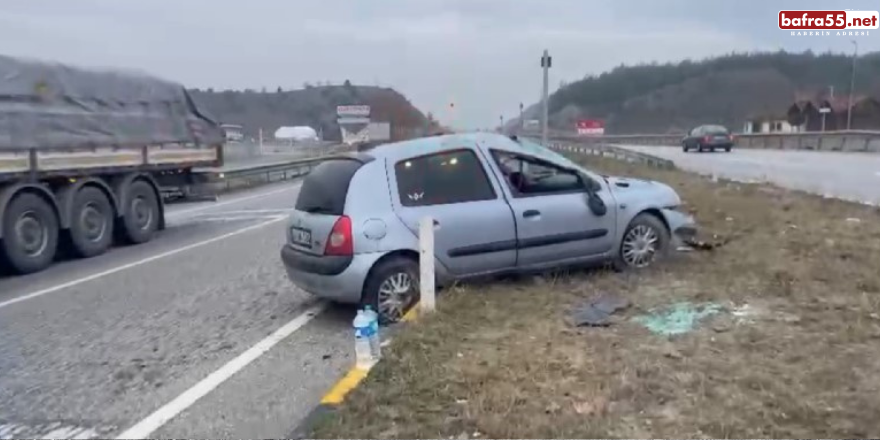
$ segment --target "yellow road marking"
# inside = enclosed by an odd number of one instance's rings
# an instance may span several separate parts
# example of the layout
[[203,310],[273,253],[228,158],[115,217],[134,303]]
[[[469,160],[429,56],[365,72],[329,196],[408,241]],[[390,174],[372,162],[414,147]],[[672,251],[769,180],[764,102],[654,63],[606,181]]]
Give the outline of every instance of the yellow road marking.
[[411,322],[416,320],[418,313],[419,303],[415,303],[410,309],[401,319],[402,322]]
[[337,405],[343,402],[345,396],[359,384],[367,375],[369,373],[369,369],[355,368],[350,369],[348,373],[332,387],[321,400],[321,404],[330,405]]

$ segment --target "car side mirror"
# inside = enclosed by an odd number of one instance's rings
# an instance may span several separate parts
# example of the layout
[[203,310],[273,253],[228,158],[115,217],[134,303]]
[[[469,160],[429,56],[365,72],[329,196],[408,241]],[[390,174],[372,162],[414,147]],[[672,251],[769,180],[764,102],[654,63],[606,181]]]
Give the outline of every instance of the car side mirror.
[[592,213],[598,217],[604,216],[607,212],[607,206],[602,198],[595,192],[588,192],[587,197],[587,203],[588,207]]
[[602,187],[598,182],[585,174],[581,174],[581,179],[587,191],[587,200],[586,200],[588,207],[593,214],[599,217],[601,217],[607,214],[607,206],[602,198],[598,194]]
[[600,192],[602,188],[601,184],[600,184],[589,176],[585,174],[580,174],[580,179],[585,188],[588,193],[595,193]]

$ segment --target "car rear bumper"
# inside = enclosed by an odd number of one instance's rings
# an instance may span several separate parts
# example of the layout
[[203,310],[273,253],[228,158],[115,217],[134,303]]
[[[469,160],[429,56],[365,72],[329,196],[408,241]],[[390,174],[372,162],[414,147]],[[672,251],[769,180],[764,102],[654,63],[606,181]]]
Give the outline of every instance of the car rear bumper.
[[290,280],[299,288],[316,296],[328,299],[336,302],[356,304],[360,302],[364,283],[369,272],[375,262],[381,257],[382,253],[357,254],[351,257],[323,256],[311,255],[298,250],[286,244],[281,250],[281,259]]
[[328,276],[337,275],[343,272],[349,267],[353,260],[353,256],[327,256],[310,254],[295,248],[289,245],[285,245],[281,251],[281,256],[282,260],[286,266],[305,272]]
[[705,143],[701,145],[705,148],[715,148],[722,149],[731,148],[735,145],[734,144],[729,142],[712,142],[708,143]]

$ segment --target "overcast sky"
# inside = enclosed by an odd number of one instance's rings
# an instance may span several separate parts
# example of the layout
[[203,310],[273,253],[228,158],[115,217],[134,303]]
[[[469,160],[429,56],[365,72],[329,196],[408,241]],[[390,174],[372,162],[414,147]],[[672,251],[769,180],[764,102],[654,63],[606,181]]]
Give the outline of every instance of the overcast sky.
[[[0,53],[40,58],[90,66],[136,68],[198,88],[301,88],[305,82],[341,82],[349,78],[353,83],[392,86],[406,95],[417,107],[461,128],[487,127],[498,123],[500,115],[516,116],[520,101],[528,105],[539,99],[541,81],[540,54],[546,47],[554,57],[550,87],[626,63],[702,58],[735,50],[853,51],[849,37],[794,37],[776,27],[779,9],[841,9],[878,10],[880,2],[873,0],[825,1],[607,0],[41,0],[0,0]],[[880,50],[880,29],[858,39],[860,52]],[[455,102],[455,112],[450,112],[448,103]]]

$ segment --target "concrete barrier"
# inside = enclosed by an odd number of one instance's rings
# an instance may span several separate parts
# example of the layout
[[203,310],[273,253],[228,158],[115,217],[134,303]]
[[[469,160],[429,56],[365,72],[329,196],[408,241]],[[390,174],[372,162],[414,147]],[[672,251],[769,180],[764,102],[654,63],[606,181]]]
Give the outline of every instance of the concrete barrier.
[[[829,151],[880,153],[880,131],[849,130],[845,131],[783,133],[735,134],[736,148]],[[572,132],[553,131],[549,135],[549,140],[570,142],[584,145],[621,144],[653,146],[679,146],[683,137],[681,134],[646,134],[626,135],[582,136]],[[527,133],[522,136],[539,137],[539,134]]]

